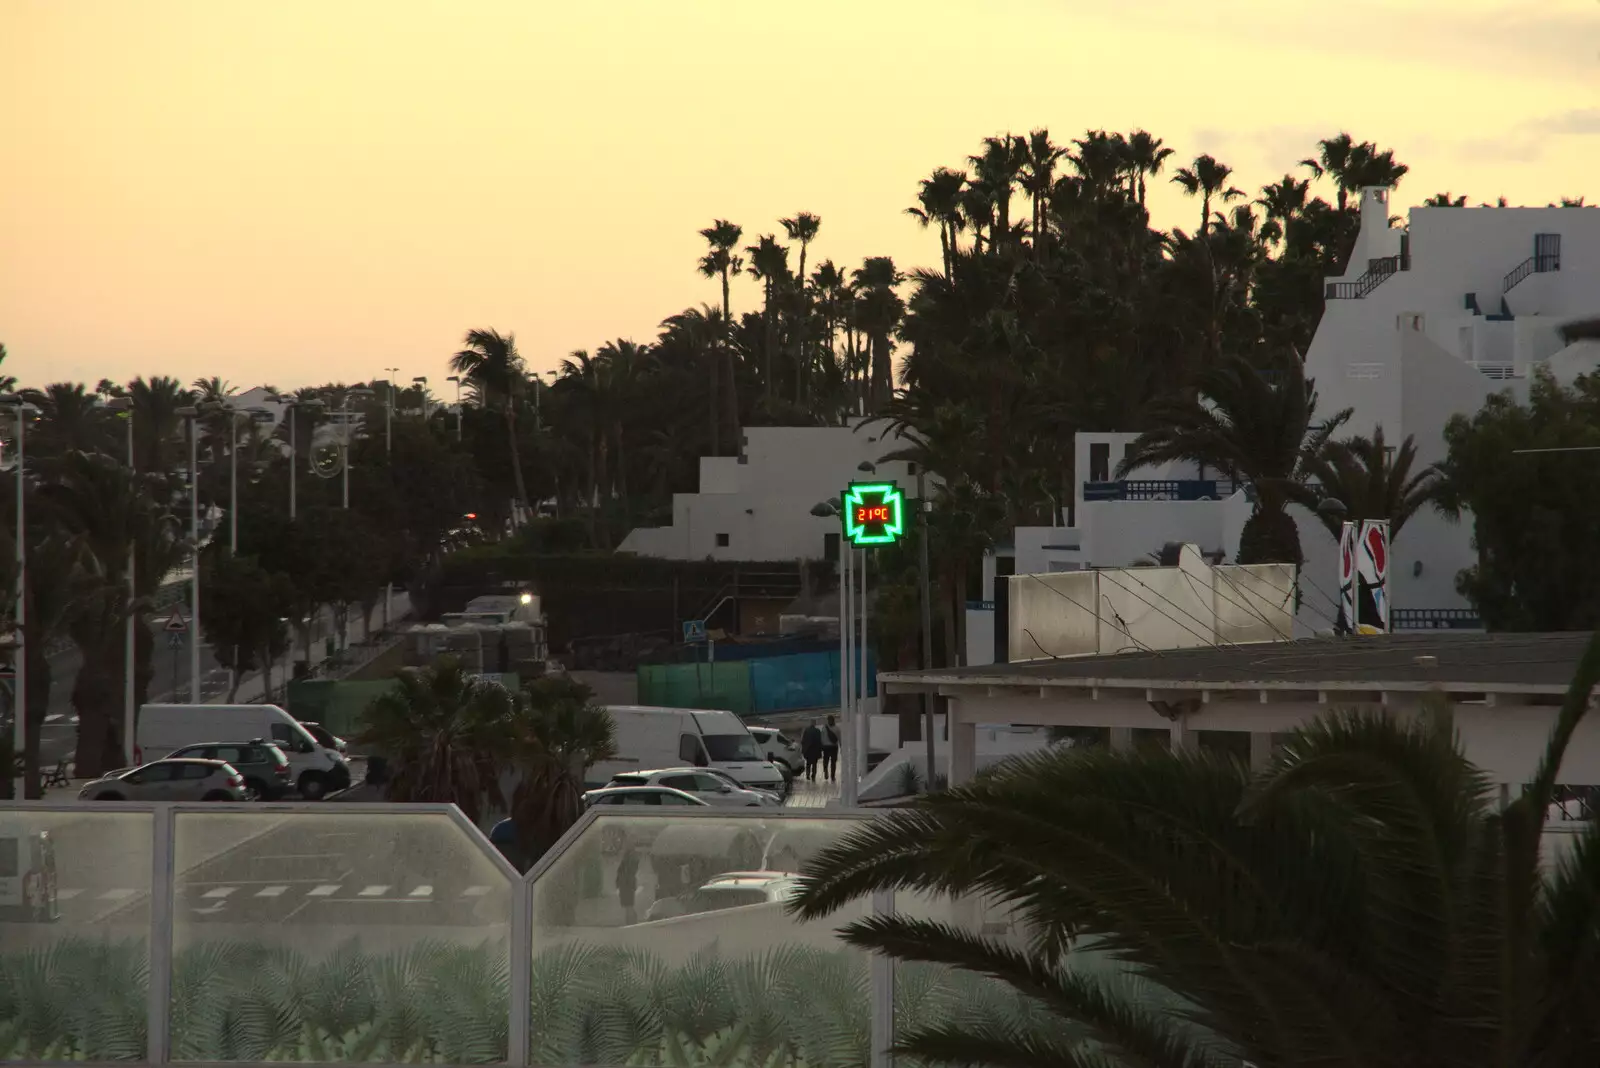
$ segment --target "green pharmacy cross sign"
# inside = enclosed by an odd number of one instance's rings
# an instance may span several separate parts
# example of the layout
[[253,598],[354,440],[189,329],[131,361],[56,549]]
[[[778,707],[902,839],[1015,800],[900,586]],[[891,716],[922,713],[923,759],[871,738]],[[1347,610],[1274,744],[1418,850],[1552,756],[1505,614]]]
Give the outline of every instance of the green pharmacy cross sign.
[[846,539],[852,544],[859,547],[889,545],[899,540],[904,530],[905,499],[899,488],[893,483],[852,483],[845,492],[841,511]]

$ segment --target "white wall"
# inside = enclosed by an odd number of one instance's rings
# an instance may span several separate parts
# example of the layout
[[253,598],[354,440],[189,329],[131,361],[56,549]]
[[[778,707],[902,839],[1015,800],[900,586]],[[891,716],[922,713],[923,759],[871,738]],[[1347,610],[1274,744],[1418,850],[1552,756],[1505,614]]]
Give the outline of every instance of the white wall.
[[[884,433],[884,423],[861,421],[850,427],[754,427],[746,429],[742,457],[702,457],[699,492],[674,494],[672,526],[634,529],[621,543],[619,550],[676,559],[762,560],[823,559],[827,535],[841,531],[840,519],[812,517],[811,508],[822,500],[837,501],[849,482],[882,479],[897,483],[909,496],[916,492],[916,478],[904,461],[883,462],[883,457],[906,446],[906,441]],[[876,474],[859,471],[863,461],[877,465]],[[718,545],[718,535],[726,535],[727,545]]]

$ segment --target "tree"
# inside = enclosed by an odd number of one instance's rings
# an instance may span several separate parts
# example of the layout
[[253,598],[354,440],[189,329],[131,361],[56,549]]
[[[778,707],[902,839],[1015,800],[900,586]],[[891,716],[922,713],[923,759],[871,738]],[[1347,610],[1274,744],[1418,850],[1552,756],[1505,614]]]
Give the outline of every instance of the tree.
[[1180,168],[1171,180],[1191,196],[1200,196],[1202,203],[1201,226],[1198,231],[1203,237],[1211,226],[1211,206],[1213,198],[1218,198],[1224,202],[1245,197],[1245,192],[1227,184],[1233,169],[1208,154],[1203,154],[1195,158],[1191,167]]
[[917,218],[923,228],[938,223],[944,272],[948,275],[951,271],[952,257],[956,249],[956,236],[964,224],[962,212],[962,194],[967,180],[966,173],[941,167],[935,170],[930,177],[921,180],[917,206],[905,209],[907,213]]
[[1201,464],[1254,487],[1254,509],[1241,535],[1238,563],[1281,562],[1299,564],[1303,561],[1296,525],[1286,509],[1295,485],[1305,481],[1307,459],[1320,453],[1333,433],[1350,417],[1347,409],[1320,423],[1316,419],[1316,392],[1297,357],[1280,360],[1273,378],[1241,357],[1231,357],[1197,375],[1198,397],[1167,398],[1152,407],[1150,428],[1136,439],[1117,468],[1118,479],[1141,467],[1178,462]]
[[514,334],[503,334],[491,329],[473,329],[466,334],[463,348],[452,357],[451,366],[454,371],[468,380],[487,406],[500,406],[503,415],[517,496],[523,506],[531,508],[534,503],[529,499],[520,456],[520,445],[517,433],[517,410],[525,390],[526,374],[524,363],[516,348]]
[[458,659],[445,657],[426,668],[404,670],[397,675],[395,689],[372,700],[360,715],[361,730],[354,741],[385,757],[389,765],[388,799],[399,802],[455,804],[473,823],[479,823],[488,807],[504,808],[500,779],[513,738],[512,727],[517,699],[501,684],[468,674]]
[[1452,207],[1464,207],[1467,200],[1467,195],[1453,196],[1449,191],[1433,194],[1424,200],[1423,206]]
[[[1600,938],[1594,919],[1600,891],[1600,825],[1590,821],[1551,872],[1541,868],[1541,837],[1568,741],[1583,719],[1600,672],[1600,638],[1590,640],[1533,778],[1503,807],[1486,773],[1466,760],[1445,706],[1404,718],[1373,710],[1332,713],[1293,733],[1272,765],[1258,776],[1222,754],[1059,747],[889,812],[852,832],[808,863],[792,912],[813,921],[880,890],[986,899],[1010,911],[1029,936],[1024,945],[905,914],[859,919],[841,929],[846,943],[903,961],[935,963],[999,978],[1041,1007],[1044,1018],[1010,1030],[967,1028],[947,1018],[900,1035],[897,1052],[935,1064],[1072,1065],[1320,1065],[1333,1068],[1409,1065],[1483,1066],[1592,1064],[1600,1054],[1600,1024],[1590,1009]],[[1097,958],[1110,969],[1079,966]]]
[[777,342],[777,295],[783,286],[789,283],[791,276],[788,264],[788,248],[778,243],[775,235],[762,235],[757,245],[747,246],[746,251],[750,257],[748,272],[763,285],[763,302],[762,321],[764,332],[762,347],[762,370],[764,395],[769,405],[774,401],[774,377],[772,361]]
[[[1381,426],[1369,438],[1357,436],[1329,442],[1318,454],[1308,457],[1303,469],[1309,482],[1290,486],[1292,498],[1312,510],[1336,539],[1340,536],[1343,520],[1381,520],[1388,523],[1391,544],[1396,540],[1407,521],[1434,498],[1440,478],[1437,468],[1431,466],[1413,474],[1416,452],[1414,438],[1408,435],[1397,449],[1387,446]],[[1318,505],[1329,497],[1345,505],[1346,513],[1341,517],[1318,511]]]
[[730,275],[743,270],[743,260],[733,252],[742,236],[742,227],[720,218],[710,227],[699,231],[710,247],[699,263],[700,274],[708,278],[721,278],[723,335],[719,339],[720,359],[711,362],[710,397],[712,456],[720,455],[720,426],[722,417],[719,402],[722,383],[727,385],[729,411],[731,415],[730,430],[736,431],[738,407],[736,396],[730,338],[732,323],[730,289]]
[[1532,379],[1526,405],[1505,394],[1492,395],[1476,415],[1456,415],[1445,426],[1446,458],[1440,465],[1439,506],[1446,515],[1459,519],[1471,514],[1478,563],[1457,575],[1457,586],[1491,630],[1532,631],[1587,629],[1600,626],[1600,562],[1594,551],[1594,532],[1600,529],[1600,467],[1593,452],[1518,453],[1530,449],[1593,449],[1600,446],[1600,376],[1582,376],[1571,386],[1562,386],[1542,369]]
[[284,622],[291,609],[293,595],[287,577],[266,572],[254,557],[234,556],[216,545],[202,555],[202,606],[200,618],[204,636],[218,663],[230,671],[229,702],[235,701],[242,673],[260,669],[269,670],[273,657],[286,648],[287,632]]
[[534,861],[552,846],[580,817],[585,772],[595,764],[615,756],[615,726],[607,709],[596,703],[589,687],[566,676],[552,676],[531,680],[524,685],[515,718],[512,762],[519,777],[511,799],[511,814],[523,856]]

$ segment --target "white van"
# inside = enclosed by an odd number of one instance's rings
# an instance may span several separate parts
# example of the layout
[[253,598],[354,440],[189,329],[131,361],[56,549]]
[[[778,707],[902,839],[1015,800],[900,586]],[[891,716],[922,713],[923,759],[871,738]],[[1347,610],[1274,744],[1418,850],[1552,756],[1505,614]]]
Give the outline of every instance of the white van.
[[727,773],[746,786],[758,789],[781,790],[785,779],[779,768],[767,760],[743,722],[733,712],[642,706],[607,706],[615,724],[617,757],[594,765],[586,774],[586,787],[592,789],[605,785],[616,774],[676,766],[714,767]]
[[317,800],[329,792],[347,788],[351,782],[348,762],[337,750],[320,745],[311,733],[279,706],[263,704],[145,704],[140,710],[136,733],[135,760],[141,764],[165,757],[180,747],[199,743],[262,740],[276,743],[288,758],[299,793],[306,799]]
[[20,922],[53,922],[60,918],[54,843],[47,832],[10,824],[0,824],[0,918]]

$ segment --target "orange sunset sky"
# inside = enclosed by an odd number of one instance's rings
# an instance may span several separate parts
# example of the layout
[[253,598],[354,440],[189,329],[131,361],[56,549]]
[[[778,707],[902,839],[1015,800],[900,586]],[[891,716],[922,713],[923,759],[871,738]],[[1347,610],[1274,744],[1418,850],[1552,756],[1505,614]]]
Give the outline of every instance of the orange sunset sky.
[[[920,178],[939,165],[958,165],[984,135],[1046,126],[1062,142],[1089,128],[1149,129],[1178,151],[1171,167],[1205,150],[1231,164],[1248,191],[1276,178],[1341,128],[1390,148],[1410,167],[1397,207],[1441,191],[1541,205],[1565,195],[1600,199],[1600,4],[1592,0],[1349,0],[1339,5],[1286,0],[587,0],[0,0],[0,339],[11,351],[4,368],[27,384],[162,374],[284,387],[382,376],[385,365],[444,384],[445,361],[471,326],[515,331],[531,366],[552,367],[570,350],[619,337],[650,338],[661,318],[718,294],[695,270],[700,228],[720,216],[742,224],[751,242],[783,216],[811,210],[824,220],[809,262],[889,253],[904,268],[935,262],[938,239],[904,214]],[[1191,227],[1198,209],[1164,181],[1151,195],[1156,225]],[[734,292],[735,311],[758,301],[748,280]]]

